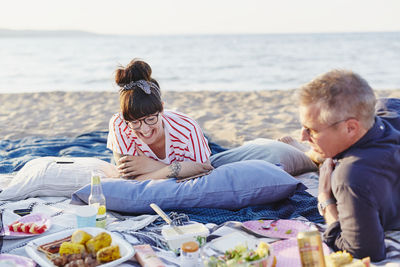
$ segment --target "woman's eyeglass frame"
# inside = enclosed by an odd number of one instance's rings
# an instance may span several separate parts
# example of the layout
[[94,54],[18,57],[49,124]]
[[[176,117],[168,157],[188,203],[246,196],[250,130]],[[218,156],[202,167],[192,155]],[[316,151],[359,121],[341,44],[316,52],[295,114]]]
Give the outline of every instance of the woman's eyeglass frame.
[[158,118],[160,113],[159,112],[156,114],[150,115],[144,118],[133,121],[127,121],[127,124],[129,128],[133,130],[137,130],[141,128],[143,122],[147,125],[152,126],[150,125],[154,125],[158,122]]

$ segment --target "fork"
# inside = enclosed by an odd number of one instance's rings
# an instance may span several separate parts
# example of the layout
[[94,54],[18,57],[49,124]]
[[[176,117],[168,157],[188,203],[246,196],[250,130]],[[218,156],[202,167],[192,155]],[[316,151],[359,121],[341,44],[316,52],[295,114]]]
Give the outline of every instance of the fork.
[[272,220],[266,225],[262,225],[261,228],[265,230],[269,229],[274,226],[276,226],[276,224],[279,219],[274,219],[276,220]]

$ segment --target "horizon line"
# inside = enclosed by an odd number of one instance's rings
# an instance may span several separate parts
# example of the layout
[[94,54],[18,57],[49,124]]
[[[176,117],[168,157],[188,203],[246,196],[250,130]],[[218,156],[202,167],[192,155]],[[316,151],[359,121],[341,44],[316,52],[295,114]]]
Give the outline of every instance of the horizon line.
[[395,30],[375,31],[377,30],[369,31],[335,31],[319,32],[321,31],[309,32],[306,31],[302,32],[256,32],[246,33],[242,32],[230,33],[172,33],[164,34],[166,33],[152,33],[146,34],[142,33],[138,34],[124,33],[101,33],[88,31],[84,30],[64,29],[60,29],[56,30],[52,29],[22,29],[0,28],[0,38],[1,34],[8,33],[12,36],[13,35],[17,35],[25,33],[50,34],[48,35],[55,34],[65,33],[74,34],[89,35],[104,36],[204,36],[227,35],[225,36],[234,35],[284,35],[288,34],[292,35],[311,34],[348,34],[371,33],[400,33],[400,30]]

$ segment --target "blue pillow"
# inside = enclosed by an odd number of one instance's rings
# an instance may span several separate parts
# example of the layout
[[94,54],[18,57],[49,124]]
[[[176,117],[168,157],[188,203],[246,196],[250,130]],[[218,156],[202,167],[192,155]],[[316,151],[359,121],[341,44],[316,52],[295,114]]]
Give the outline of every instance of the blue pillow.
[[[284,199],[292,195],[296,189],[307,189],[302,183],[275,165],[261,160],[251,160],[227,164],[215,169],[209,174],[203,177],[179,183],[174,179],[138,181],[119,179],[102,179],[102,186],[106,201],[107,209],[116,211],[141,214],[146,213],[154,213],[149,205],[154,202],[163,209],[168,210],[180,208],[190,208],[199,207],[206,208],[239,209],[244,207],[269,203]],[[83,202],[87,203],[90,192],[90,183],[73,193],[71,203],[75,204]]]

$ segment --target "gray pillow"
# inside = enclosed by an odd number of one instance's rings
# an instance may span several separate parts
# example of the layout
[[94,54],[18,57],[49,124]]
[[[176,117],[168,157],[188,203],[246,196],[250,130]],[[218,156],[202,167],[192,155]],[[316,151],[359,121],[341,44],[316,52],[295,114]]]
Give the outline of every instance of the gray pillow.
[[285,171],[294,176],[307,172],[316,171],[318,170],[317,165],[307,156],[304,153],[290,145],[275,140],[259,138],[252,141],[247,142],[243,145],[214,155],[210,158],[212,164],[215,168],[229,163],[247,160],[263,160],[273,164],[279,164]]
[[[141,181],[117,179],[107,179],[102,182],[103,192],[105,196],[107,209],[123,212],[136,213],[141,214],[154,212],[149,205],[154,202],[163,209],[169,210],[179,208],[204,208],[239,209],[251,205],[260,205],[275,202],[291,196],[297,190],[303,190],[307,188],[300,181],[274,165],[260,160],[248,160],[250,161],[237,162],[225,165],[215,169],[209,174],[199,178],[179,183],[174,179],[166,179]],[[88,202],[91,187],[89,183],[73,194],[71,203],[75,204]]]

